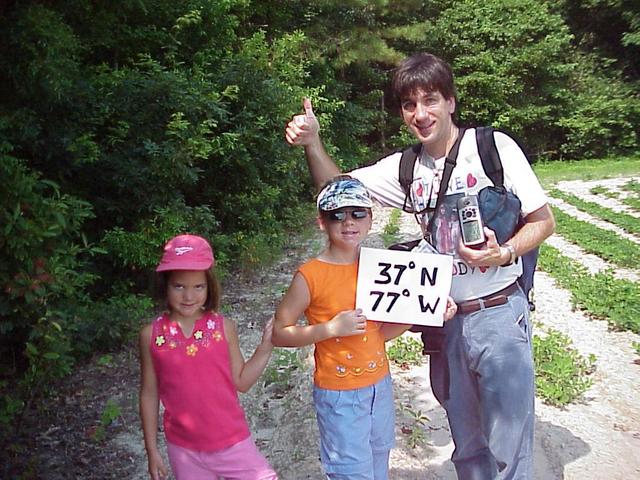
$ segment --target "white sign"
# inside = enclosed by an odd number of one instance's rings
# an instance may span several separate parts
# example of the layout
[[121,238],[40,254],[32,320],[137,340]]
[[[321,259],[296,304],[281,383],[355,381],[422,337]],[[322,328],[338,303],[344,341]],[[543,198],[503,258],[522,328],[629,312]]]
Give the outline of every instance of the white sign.
[[360,254],[357,285],[356,308],[360,308],[368,319],[387,322],[436,326],[442,326],[447,300],[451,286],[453,267],[453,257],[446,255],[368,248],[362,247]]

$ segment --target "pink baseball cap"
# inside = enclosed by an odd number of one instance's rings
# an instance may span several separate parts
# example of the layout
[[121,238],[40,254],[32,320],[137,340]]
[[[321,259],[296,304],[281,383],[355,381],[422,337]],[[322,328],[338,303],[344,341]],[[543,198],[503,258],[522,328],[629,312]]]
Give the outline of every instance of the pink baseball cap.
[[208,242],[200,236],[188,235],[179,235],[173,238],[165,245],[163,255],[159,264],[156,269],[157,272],[176,270],[208,270],[214,263],[214,258],[212,249]]

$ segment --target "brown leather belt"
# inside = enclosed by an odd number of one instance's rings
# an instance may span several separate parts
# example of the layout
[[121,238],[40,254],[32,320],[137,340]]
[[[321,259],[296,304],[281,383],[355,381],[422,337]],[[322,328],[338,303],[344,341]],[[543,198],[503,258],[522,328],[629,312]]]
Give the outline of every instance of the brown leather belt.
[[487,308],[505,304],[508,300],[508,296],[514,293],[518,290],[518,284],[515,282],[503,289],[489,295],[476,299],[470,300],[463,302],[458,305],[458,313],[463,313],[465,314],[475,312],[479,310],[483,307]]

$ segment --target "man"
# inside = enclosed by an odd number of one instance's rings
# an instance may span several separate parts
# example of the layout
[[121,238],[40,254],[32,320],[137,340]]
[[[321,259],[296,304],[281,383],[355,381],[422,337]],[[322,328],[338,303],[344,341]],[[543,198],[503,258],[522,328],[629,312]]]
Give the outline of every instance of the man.
[[[452,457],[459,479],[532,479],[534,415],[534,375],[528,302],[516,281],[522,270],[518,257],[542,243],[554,231],[555,223],[543,191],[521,150],[511,138],[499,131],[494,134],[504,172],[504,186],[520,198],[525,224],[506,242],[499,246],[494,232],[485,227],[486,243],[480,248],[469,248],[462,244],[453,205],[463,195],[476,193],[491,182],[482,168],[473,129],[469,129],[462,135],[456,164],[441,206],[446,214],[438,215],[432,242],[439,252],[454,255],[454,275],[451,294],[458,305],[458,314],[444,326],[444,339],[441,351],[431,355],[431,384],[436,397],[446,410],[455,447]],[[419,54],[404,60],[395,72],[392,87],[404,123],[423,147],[415,166],[410,200],[415,210],[419,210],[424,232],[435,205],[446,156],[461,132],[453,117],[457,105],[452,71],[448,64],[432,54]],[[319,126],[309,100],[304,99],[305,114],[295,116],[286,128],[286,139],[290,144],[303,146],[314,183],[319,187],[340,172],[323,147],[319,134]],[[350,174],[363,182],[377,201],[384,206],[402,208],[406,198],[398,179],[401,153],[394,153],[367,167],[354,170]]]

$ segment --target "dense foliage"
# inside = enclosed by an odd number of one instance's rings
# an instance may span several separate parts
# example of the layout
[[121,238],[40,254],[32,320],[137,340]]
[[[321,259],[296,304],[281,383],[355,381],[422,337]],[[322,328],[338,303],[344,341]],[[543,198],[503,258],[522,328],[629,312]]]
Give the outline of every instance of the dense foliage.
[[178,232],[199,232],[212,240],[220,266],[259,262],[277,249],[290,230],[300,224],[312,193],[300,150],[286,147],[282,129],[305,95],[312,97],[329,151],[347,168],[408,142],[388,93],[389,73],[401,58],[418,51],[432,51],[452,63],[457,77],[461,122],[498,125],[516,133],[535,156],[576,158],[638,152],[640,111],[638,88],[639,11],[636,1],[592,0],[579,6],[565,0],[397,0],[297,1],[221,0],[90,2],[86,0],[30,1],[0,4],[0,356],[0,423],[17,427],[31,400],[43,392],[49,380],[65,375],[79,358],[129,341],[151,304],[147,294],[148,274],[164,241]]

